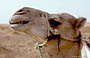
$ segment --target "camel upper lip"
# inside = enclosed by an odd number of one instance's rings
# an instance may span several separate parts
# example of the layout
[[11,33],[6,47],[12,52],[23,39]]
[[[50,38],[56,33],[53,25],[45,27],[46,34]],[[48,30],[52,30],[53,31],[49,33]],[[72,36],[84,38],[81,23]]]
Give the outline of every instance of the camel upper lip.
[[11,24],[28,24],[26,23],[30,22],[30,18],[22,15],[16,15],[14,16],[13,16],[9,22]]

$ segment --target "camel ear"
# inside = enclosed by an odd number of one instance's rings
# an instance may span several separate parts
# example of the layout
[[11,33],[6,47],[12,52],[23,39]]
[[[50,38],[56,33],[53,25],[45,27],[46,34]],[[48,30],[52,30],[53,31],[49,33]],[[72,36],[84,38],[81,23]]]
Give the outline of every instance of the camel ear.
[[83,17],[79,17],[76,24],[76,27],[80,29],[82,27],[85,25],[87,19]]

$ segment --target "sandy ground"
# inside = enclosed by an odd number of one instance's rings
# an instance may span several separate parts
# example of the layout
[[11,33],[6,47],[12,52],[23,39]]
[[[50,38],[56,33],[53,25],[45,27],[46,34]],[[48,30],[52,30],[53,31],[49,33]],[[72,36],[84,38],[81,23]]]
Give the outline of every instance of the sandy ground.
[[81,29],[82,35],[88,37],[90,37],[90,23],[88,23],[82,28]]
[[[36,44],[33,44],[37,41],[33,41],[28,37],[30,36],[23,33],[19,33],[15,32],[10,29],[9,25],[5,24],[0,24],[0,58],[36,58],[34,57],[38,58],[39,58],[39,57],[38,53],[36,49],[34,49],[34,45]],[[90,23],[87,23],[84,28],[81,29],[82,35],[85,36],[90,37]],[[47,58],[48,58],[50,57],[46,54],[44,54],[48,56]],[[33,55],[35,56],[30,56]]]

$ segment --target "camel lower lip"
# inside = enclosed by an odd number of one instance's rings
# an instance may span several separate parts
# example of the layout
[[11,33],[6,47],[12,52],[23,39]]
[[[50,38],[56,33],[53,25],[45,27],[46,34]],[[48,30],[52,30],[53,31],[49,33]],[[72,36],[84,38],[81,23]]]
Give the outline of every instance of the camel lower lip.
[[21,25],[19,24],[12,24],[9,26],[14,27],[18,25]]

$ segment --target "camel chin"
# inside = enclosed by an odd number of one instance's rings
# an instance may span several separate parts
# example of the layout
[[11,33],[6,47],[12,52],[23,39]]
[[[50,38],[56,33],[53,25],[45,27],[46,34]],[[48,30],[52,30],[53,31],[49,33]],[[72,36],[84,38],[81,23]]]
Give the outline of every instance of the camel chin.
[[22,32],[29,28],[28,26],[32,23],[31,22],[28,17],[20,15],[15,15],[15,17],[14,15],[10,21],[9,20],[10,26],[13,30],[14,30]]
[[23,31],[27,29],[26,27],[28,26],[21,24],[14,24],[12,25],[11,23],[10,27],[14,30],[23,32]]

